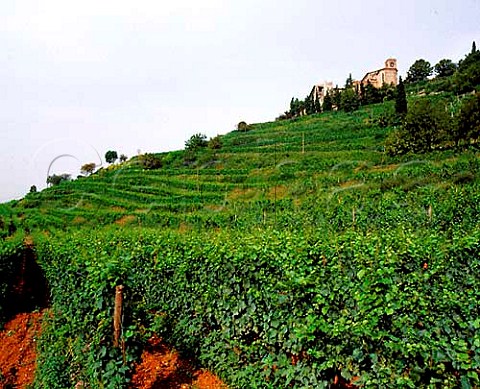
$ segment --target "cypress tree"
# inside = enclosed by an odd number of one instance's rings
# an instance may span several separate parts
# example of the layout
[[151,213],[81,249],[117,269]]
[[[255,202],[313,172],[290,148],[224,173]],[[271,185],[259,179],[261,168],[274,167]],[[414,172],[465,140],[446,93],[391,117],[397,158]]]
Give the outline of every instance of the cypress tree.
[[396,96],[395,105],[396,113],[400,115],[402,115],[406,114],[408,109],[405,88],[402,78],[400,76],[399,81],[399,82],[396,89]]
[[333,110],[332,109],[332,104],[333,106],[332,99],[332,98],[328,91],[327,91],[325,95],[323,103],[322,108],[324,112]]

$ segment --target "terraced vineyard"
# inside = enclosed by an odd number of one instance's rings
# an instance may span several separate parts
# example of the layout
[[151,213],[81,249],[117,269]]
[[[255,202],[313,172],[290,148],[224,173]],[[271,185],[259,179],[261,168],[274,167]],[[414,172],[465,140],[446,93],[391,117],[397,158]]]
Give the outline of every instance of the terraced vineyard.
[[[90,387],[127,388],[133,366],[149,336],[157,334],[216,373],[233,388],[329,387],[342,380],[363,387],[421,387],[470,388],[479,386],[480,363],[479,278],[480,165],[478,148],[439,150],[428,154],[391,157],[384,153],[384,141],[392,127],[381,128],[379,119],[393,110],[392,102],[365,107],[352,114],[333,112],[285,121],[252,125],[249,132],[233,132],[223,136],[220,150],[200,150],[193,161],[185,159],[182,151],[159,154],[164,166],[154,170],[143,169],[136,158],[101,170],[88,177],[76,179],[1,206],[3,238],[0,251],[1,267],[9,270],[23,251],[22,239],[25,232],[33,236],[38,261],[47,278],[52,295],[50,315],[42,336],[35,387],[73,387],[81,381]],[[121,348],[112,346],[113,301],[117,285],[126,288]],[[7,291],[9,277],[2,277],[0,284]]]

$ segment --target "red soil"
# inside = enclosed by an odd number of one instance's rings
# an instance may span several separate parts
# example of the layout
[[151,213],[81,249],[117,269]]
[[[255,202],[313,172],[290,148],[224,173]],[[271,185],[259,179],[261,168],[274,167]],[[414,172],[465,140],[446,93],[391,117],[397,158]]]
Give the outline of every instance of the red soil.
[[2,331],[0,331],[0,388],[8,387],[19,388],[25,388],[33,382],[36,365],[36,339],[39,337],[41,324],[42,312],[35,313],[20,313],[7,323]]
[[135,371],[132,381],[132,388],[151,389],[186,389],[190,388],[201,389],[227,389],[227,386],[217,377],[208,371],[195,369],[190,362],[180,357],[177,351],[173,350],[165,345],[160,338],[154,336],[149,340],[149,345],[142,355],[140,364],[137,365]]

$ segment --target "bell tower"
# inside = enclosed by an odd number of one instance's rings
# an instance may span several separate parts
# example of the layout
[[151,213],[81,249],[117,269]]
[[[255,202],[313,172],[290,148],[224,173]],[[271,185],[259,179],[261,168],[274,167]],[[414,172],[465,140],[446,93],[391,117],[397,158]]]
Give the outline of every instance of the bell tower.
[[385,66],[384,70],[385,78],[383,82],[383,83],[397,85],[398,83],[398,77],[397,60],[394,58],[388,58],[385,62]]
[[397,69],[397,60],[394,58],[390,58],[385,61],[385,68],[390,69]]

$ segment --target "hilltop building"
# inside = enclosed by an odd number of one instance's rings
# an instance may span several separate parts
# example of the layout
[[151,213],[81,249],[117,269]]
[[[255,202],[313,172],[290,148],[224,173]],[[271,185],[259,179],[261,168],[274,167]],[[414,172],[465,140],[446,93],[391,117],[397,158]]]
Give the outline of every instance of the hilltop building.
[[374,71],[368,72],[360,81],[362,85],[366,85],[369,83],[376,88],[380,88],[385,85],[391,85],[396,86],[398,83],[398,77],[397,60],[393,58],[390,58],[385,61],[385,67]]
[[[360,81],[356,80],[352,80],[351,87],[360,95],[362,90],[362,86],[372,85],[375,88],[379,89],[386,85],[394,86],[398,85],[398,77],[397,60],[394,58],[389,58],[385,61],[385,65],[383,68],[373,71],[367,73]],[[292,103],[291,106],[291,110],[289,114],[295,116],[302,116],[312,113],[321,112],[327,92],[330,92],[330,96],[335,88],[333,82],[327,81],[314,85],[311,90],[303,105],[298,105],[298,98],[297,101],[297,109],[292,109]],[[335,104],[332,109],[336,109]],[[339,88],[338,90],[343,90],[343,88]]]
[[334,88],[333,83],[334,82],[325,82],[318,84],[314,85],[310,93],[309,98],[310,98],[314,101],[319,101],[320,105],[323,105],[323,103],[326,93]]

